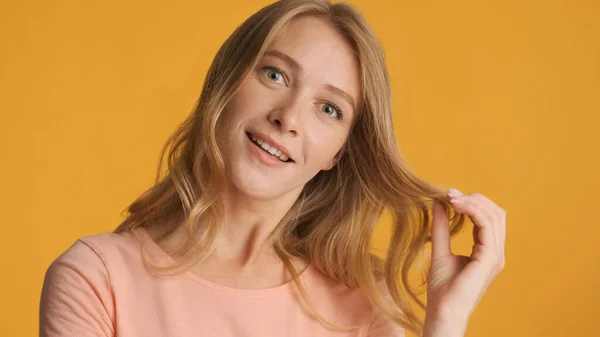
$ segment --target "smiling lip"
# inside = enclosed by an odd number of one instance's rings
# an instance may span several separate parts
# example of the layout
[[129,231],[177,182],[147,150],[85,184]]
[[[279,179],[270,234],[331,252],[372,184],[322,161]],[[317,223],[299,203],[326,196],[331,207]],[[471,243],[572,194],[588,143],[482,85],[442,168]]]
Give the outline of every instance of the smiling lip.
[[288,157],[288,162],[294,162],[294,161],[291,157],[289,151],[281,144],[277,142],[273,139],[259,132],[252,132],[248,131],[247,134],[248,136],[252,135],[257,138],[265,142],[279,150],[286,156]]
[[255,143],[248,137],[247,138],[248,149],[254,157],[256,157],[261,163],[265,165],[274,168],[278,168],[288,165],[293,162],[291,161],[284,162],[279,159],[273,156]]

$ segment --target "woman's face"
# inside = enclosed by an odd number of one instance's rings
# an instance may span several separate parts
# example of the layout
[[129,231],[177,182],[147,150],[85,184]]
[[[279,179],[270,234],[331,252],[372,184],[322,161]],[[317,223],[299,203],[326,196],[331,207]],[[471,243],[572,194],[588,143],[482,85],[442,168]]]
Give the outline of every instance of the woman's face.
[[320,19],[305,16],[291,21],[270,46],[256,67],[243,82],[222,116],[219,138],[226,164],[227,173],[234,186],[245,195],[260,199],[271,199],[288,194],[297,196],[305,184],[320,171],[331,169],[336,163],[349,133],[361,93],[358,64],[348,43],[336,30]]

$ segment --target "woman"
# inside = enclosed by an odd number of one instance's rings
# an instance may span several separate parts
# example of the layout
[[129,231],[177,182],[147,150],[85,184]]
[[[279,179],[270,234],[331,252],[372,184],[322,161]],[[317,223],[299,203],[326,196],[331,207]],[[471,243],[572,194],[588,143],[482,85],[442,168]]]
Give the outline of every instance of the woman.
[[[403,336],[405,328],[426,336],[463,336],[470,316],[482,295],[504,264],[505,212],[482,194],[463,194],[453,188],[448,192],[425,183],[410,172],[397,151],[392,125],[390,86],[382,49],[369,26],[355,9],[345,4],[330,5],[327,1],[283,0],[265,7],[243,23],[221,47],[208,73],[197,107],[172,136],[162,152],[168,151],[167,170],[158,169],[157,183],[128,208],[129,215],[114,233],[82,237],[50,266],[45,279],[40,312],[41,336]],[[408,285],[408,271],[426,242],[432,241],[432,267],[428,275],[428,297],[424,324],[409,306],[418,296]],[[394,215],[395,225],[388,256],[384,261],[370,253],[372,232],[385,209]],[[449,237],[460,230],[467,215],[474,221],[474,247],[470,257],[452,255]]]

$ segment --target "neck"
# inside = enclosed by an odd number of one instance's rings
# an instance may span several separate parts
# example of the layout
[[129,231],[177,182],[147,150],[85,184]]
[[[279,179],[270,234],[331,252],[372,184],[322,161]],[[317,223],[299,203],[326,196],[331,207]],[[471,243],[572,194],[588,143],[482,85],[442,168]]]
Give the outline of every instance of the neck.
[[[219,266],[228,265],[243,272],[280,262],[272,246],[266,240],[292,206],[302,191],[301,187],[286,194],[269,200],[248,197],[232,186],[224,191],[221,196],[224,210],[223,229],[215,241],[215,250],[205,259],[206,263],[215,262]],[[176,226],[174,230],[166,235],[160,223],[156,226],[150,226],[146,229],[150,235],[164,250],[173,251],[184,241],[187,234],[183,225]]]
[[298,197],[302,189],[298,189],[273,199],[256,199],[243,194],[231,185],[224,192],[221,199],[223,203],[224,212],[223,225],[223,230],[216,240],[214,253],[218,258],[236,261],[241,267],[259,264],[266,258],[268,259],[276,255],[273,248],[266,240],[292,206]]

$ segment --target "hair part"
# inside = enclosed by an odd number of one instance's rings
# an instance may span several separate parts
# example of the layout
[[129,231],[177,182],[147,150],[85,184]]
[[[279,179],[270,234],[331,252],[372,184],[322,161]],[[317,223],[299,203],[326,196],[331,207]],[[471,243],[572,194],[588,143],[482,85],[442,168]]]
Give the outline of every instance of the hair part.
[[[424,324],[411,307],[411,300],[424,310],[425,304],[418,297],[421,293],[411,287],[408,276],[410,269],[425,244],[431,240],[431,205],[438,201],[450,214],[450,232],[453,237],[463,226],[466,216],[454,212],[444,189],[425,182],[412,173],[397,148],[392,119],[391,88],[383,50],[373,31],[361,14],[351,5],[320,0],[282,0],[262,8],[240,25],[222,45],[209,68],[200,97],[192,112],[170,137],[161,151],[155,184],[126,209],[128,215],[114,232],[123,232],[139,227],[159,227],[164,238],[179,226],[186,226],[187,238],[177,251],[183,255],[183,262],[176,266],[162,267],[146,264],[155,271],[165,273],[181,272],[200,261],[213,251],[216,238],[222,230],[223,205],[219,198],[226,184],[224,159],[217,145],[218,123],[220,116],[242,82],[256,65],[272,41],[291,20],[305,16],[317,17],[327,21],[348,41],[358,60],[362,89],[361,104],[346,143],[344,154],[333,169],[320,172],[306,184],[297,200],[267,239],[290,273],[301,298],[303,307],[324,325],[334,330],[348,330],[359,326],[340,327],[324,318],[315,310],[291,260],[298,257],[311,261],[318,270],[332,280],[363,291],[377,310],[407,329],[420,334]],[[385,211],[393,216],[393,232],[386,258],[382,260],[371,252],[373,231]]]

